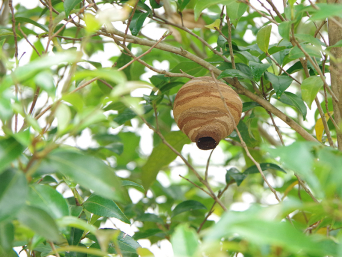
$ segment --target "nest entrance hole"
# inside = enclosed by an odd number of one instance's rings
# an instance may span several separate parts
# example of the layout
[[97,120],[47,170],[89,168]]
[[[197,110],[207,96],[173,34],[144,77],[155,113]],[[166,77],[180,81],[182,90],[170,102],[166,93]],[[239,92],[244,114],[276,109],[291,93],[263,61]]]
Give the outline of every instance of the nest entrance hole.
[[198,148],[202,150],[208,150],[213,149],[217,146],[217,142],[211,137],[202,137],[201,139],[200,137],[196,143]]

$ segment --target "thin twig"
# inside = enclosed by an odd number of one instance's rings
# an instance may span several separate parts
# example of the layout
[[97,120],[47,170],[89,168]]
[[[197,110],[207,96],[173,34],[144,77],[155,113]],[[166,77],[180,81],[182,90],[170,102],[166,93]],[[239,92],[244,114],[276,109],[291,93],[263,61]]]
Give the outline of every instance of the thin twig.
[[211,197],[211,196],[210,192],[207,191],[201,187],[190,180],[179,174],[179,176],[193,185],[201,190],[207,194]]
[[266,0],[270,5],[272,8],[276,13],[279,18],[283,21],[285,21],[285,19],[281,14],[277,8],[273,3],[272,0]]
[[155,15],[156,18],[162,20],[165,24],[173,26],[183,30],[189,34],[196,38],[203,44],[209,48],[213,53],[219,56],[226,62],[230,62],[223,54],[219,52],[214,48],[206,41],[201,37],[196,34],[187,28],[171,22],[165,19],[164,18],[157,15]]
[[123,44],[125,44],[126,38],[128,32],[128,28],[129,28],[131,22],[136,10],[137,6],[139,2],[139,0],[136,0],[135,4],[134,5],[133,10],[128,20],[127,27],[126,25],[125,35],[123,39]]
[[56,249],[54,245],[51,241],[48,241],[51,247],[52,251],[56,256],[56,257],[60,257],[60,256]]
[[267,57],[269,57],[276,65],[278,67],[291,78],[295,81],[300,85],[302,84],[295,78],[284,69],[277,61],[272,58],[272,56],[267,53],[266,52]]
[[208,173],[209,165],[212,154],[215,149],[215,147],[210,153],[210,154],[207,161],[205,173],[205,180],[208,181]]
[[34,49],[38,56],[40,56],[40,53],[39,52],[33,44],[29,41],[27,36],[23,31],[20,26],[20,22],[18,25],[18,29],[22,34],[25,39],[32,48]]
[[240,0],[240,2],[242,2],[248,5],[249,6],[263,17],[267,19],[271,22],[277,25],[279,24],[274,20],[275,19],[270,18],[266,15],[260,11],[255,7],[247,0]]
[[[130,65],[135,61],[141,58],[151,52],[153,48],[154,48],[163,40],[168,36],[172,34],[172,32],[167,32],[169,33],[166,33],[152,46],[145,52],[139,56],[138,57],[134,57],[131,61],[126,64],[118,69],[120,71],[124,69]],[[124,41],[122,44],[124,45]]]

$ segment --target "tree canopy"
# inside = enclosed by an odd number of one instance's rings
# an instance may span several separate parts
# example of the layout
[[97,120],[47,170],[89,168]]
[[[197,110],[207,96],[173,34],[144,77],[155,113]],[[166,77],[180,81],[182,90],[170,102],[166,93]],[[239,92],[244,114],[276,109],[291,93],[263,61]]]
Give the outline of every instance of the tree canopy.
[[[299,1],[196,0],[43,0],[33,2],[3,0],[0,13],[0,256],[49,256],[82,257],[105,256],[173,256],[178,257],[215,256],[341,256],[342,224],[342,133],[341,129],[342,109],[342,0]],[[212,150],[199,150],[191,139],[192,132],[209,125],[212,134],[229,125],[232,132],[221,140],[205,141],[203,148],[217,147]],[[180,105],[199,102],[180,122],[173,114],[177,92],[190,80],[194,85]],[[208,88],[207,82],[215,93],[201,93],[201,88]],[[225,114],[218,116],[216,104],[222,107]],[[206,119],[197,113],[203,110],[210,113]],[[173,254],[164,250],[172,245]],[[209,105],[206,97],[213,97]],[[240,97],[243,105],[237,107]]]

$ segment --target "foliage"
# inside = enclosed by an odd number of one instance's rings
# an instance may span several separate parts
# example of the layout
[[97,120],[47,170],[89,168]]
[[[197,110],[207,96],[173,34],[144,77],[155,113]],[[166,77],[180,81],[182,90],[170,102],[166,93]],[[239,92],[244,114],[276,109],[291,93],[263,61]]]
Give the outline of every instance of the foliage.
[[[0,116],[1,124],[0,151],[0,256],[20,256],[144,256],[153,256],[153,248],[143,247],[148,239],[153,246],[166,241],[172,245],[174,256],[341,256],[342,198],[342,137],[340,129],[341,119],[342,82],[338,76],[341,72],[342,39],[338,37],[342,22],[342,6],[339,2],[287,1],[257,1],[222,0],[103,0],[43,0],[28,7],[26,1],[13,6],[12,0],[2,2],[0,25]],[[235,131],[204,159],[184,134],[176,128],[172,113],[173,101],[179,88],[192,77],[211,76],[224,81],[238,93],[243,101],[243,115]],[[170,68],[163,70],[158,63],[166,60]],[[123,223],[135,231],[126,235]],[[213,169],[224,174],[218,181]],[[152,136],[146,134],[146,127],[151,128]],[[219,155],[220,161],[209,161]]]

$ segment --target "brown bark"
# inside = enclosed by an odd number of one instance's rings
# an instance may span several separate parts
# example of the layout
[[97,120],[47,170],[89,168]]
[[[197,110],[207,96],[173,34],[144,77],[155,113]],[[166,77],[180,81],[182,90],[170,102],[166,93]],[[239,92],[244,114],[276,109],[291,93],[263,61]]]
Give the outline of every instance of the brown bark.
[[[342,47],[336,47],[331,49],[332,55],[338,60],[335,62],[330,59],[331,81],[331,88],[334,93],[339,101],[337,102],[333,100],[334,118],[337,124],[340,125],[342,117],[342,75],[341,77],[342,71]],[[338,41],[342,39],[342,30],[341,26],[342,22],[342,18],[335,17],[328,20],[328,24],[329,46],[334,45]],[[339,150],[342,150],[342,134],[339,130],[337,133],[337,138],[338,146]],[[342,0],[328,0],[327,3],[332,4],[337,3],[342,4]],[[335,23],[336,20],[339,24]]]

